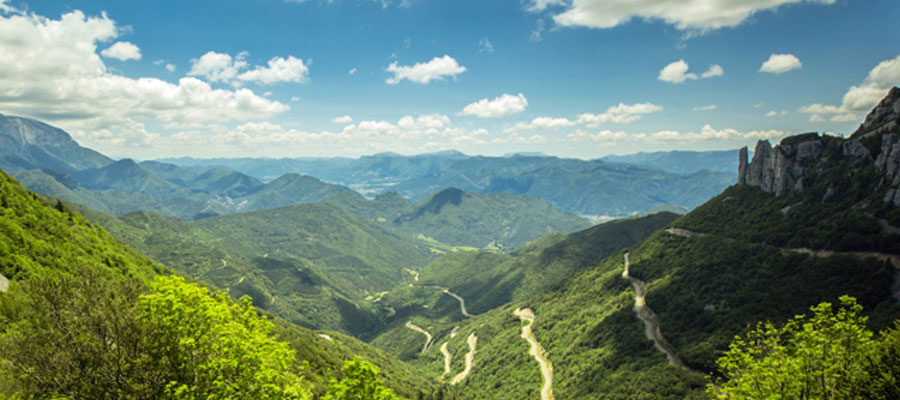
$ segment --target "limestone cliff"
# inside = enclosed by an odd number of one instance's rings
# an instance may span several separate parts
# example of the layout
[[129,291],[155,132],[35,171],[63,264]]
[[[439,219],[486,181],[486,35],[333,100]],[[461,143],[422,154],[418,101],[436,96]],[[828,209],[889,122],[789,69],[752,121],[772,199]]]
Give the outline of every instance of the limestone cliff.
[[828,186],[820,201],[827,201],[835,192],[835,187],[841,186],[834,178],[868,177],[870,167],[874,169],[875,184],[873,190],[878,194],[883,193],[882,200],[900,206],[900,135],[900,88],[895,87],[870,113],[854,134],[846,139],[814,133],[807,133],[785,138],[778,146],[772,147],[768,141],[758,141],[752,161],[748,162],[747,147],[739,151],[738,183],[753,186],[775,195],[800,194],[815,184]]

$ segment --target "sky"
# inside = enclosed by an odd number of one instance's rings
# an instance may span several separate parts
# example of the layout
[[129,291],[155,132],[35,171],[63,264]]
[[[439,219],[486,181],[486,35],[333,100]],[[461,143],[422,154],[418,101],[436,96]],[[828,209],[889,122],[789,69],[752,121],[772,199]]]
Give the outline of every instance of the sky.
[[451,150],[484,155],[532,152],[587,159],[645,151],[734,149],[764,139],[776,142],[786,135],[814,131],[849,135],[892,86],[900,85],[900,2],[893,0],[351,0],[32,1],[0,0],[0,113],[37,119],[66,130],[81,144],[111,156],[144,159],[168,157],[354,157],[388,151],[411,154]]

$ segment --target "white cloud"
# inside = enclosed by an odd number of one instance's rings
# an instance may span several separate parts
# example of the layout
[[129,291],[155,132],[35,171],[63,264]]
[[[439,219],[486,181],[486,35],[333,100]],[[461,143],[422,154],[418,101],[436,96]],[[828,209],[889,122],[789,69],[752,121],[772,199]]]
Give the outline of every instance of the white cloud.
[[294,97],[291,97],[291,101],[294,102],[299,102],[301,100],[300,97],[296,96],[292,96]]
[[120,30],[108,16],[88,17],[80,11],[72,11],[54,20],[34,14],[0,17],[0,63],[3,67],[0,77],[0,105],[6,112],[44,120],[68,130],[74,135],[90,138],[84,131],[111,132],[127,137],[147,136],[141,120],[156,120],[164,122],[196,122],[246,120],[269,117],[289,109],[286,105],[263,98],[246,89],[236,90],[212,89],[210,85],[195,78],[187,77],[173,83],[154,78],[128,78],[108,71],[98,51],[98,44],[116,39]]
[[174,64],[168,63],[170,64],[166,64],[165,68],[170,72],[174,72],[176,70],[176,66]]
[[762,64],[759,70],[761,72],[766,72],[776,74],[780,74],[794,69],[798,69],[802,67],[802,64],[798,58],[791,54],[771,54],[768,60]]
[[504,94],[491,100],[485,98],[466,106],[458,115],[472,115],[484,118],[498,118],[507,116],[522,112],[526,109],[528,102],[523,94],[519,93],[518,95]]
[[775,117],[784,116],[788,114],[788,110],[784,110],[778,111],[773,110],[768,112],[763,116],[768,117]]
[[198,59],[193,59],[191,69],[188,73],[189,76],[202,76],[211,82],[227,82],[237,85],[238,81],[253,82],[261,84],[272,84],[280,82],[289,82],[304,83],[308,81],[309,70],[302,60],[292,56],[285,58],[276,56],[269,60],[267,66],[257,66],[250,70],[242,71],[250,66],[245,60],[247,53],[242,51],[233,58],[227,54],[209,51]]
[[[682,59],[667,65],[659,72],[658,80],[675,84],[680,84],[687,80],[694,80],[698,79],[697,74],[688,72],[689,68],[689,64]],[[721,76],[724,74],[724,70],[719,64],[713,64],[698,78],[707,78]]]
[[484,36],[479,42],[479,52],[486,53],[492,53],[494,52],[494,48],[492,44],[488,38]]
[[712,77],[723,76],[724,72],[724,70],[721,66],[717,64],[712,64],[708,69],[708,70],[701,75],[701,78],[707,78]]
[[870,71],[865,80],[858,86],[852,86],[844,96],[843,101],[842,108],[851,111],[867,111],[880,101],[894,85],[900,84],[900,54],[893,59],[882,61]]
[[830,118],[830,122],[850,122],[860,119],[856,114],[867,112],[886,96],[887,92],[895,85],[900,84],[900,54],[896,57],[881,62],[872,69],[862,83],[850,87],[844,95],[840,106],[830,105],[819,103],[810,104],[799,108],[797,112],[811,114],[810,122],[824,122],[825,118],[820,114],[835,114]]
[[570,127],[576,125],[576,122],[565,118],[538,117],[529,122],[519,122],[512,126],[504,129],[504,132],[514,132],[522,130],[554,130],[566,127]]
[[549,6],[559,6],[565,4],[564,0],[531,0],[531,5],[527,9],[528,11],[533,12],[540,12],[545,10]]
[[[713,2],[701,0],[572,0],[564,12],[554,15],[553,19],[559,26],[576,26],[605,29],[624,24],[634,19],[642,19],[648,21],[660,21],[673,26],[680,30],[693,31],[701,33],[726,27],[733,27],[739,25],[756,13],[766,10],[772,10],[784,4],[805,2],[802,0],[753,0],[719,1]],[[832,4],[836,0],[806,0],[805,3],[815,3]],[[562,3],[554,1],[538,1],[534,2],[533,8],[552,3]]]
[[135,45],[129,42],[119,41],[101,52],[101,55],[108,58],[114,58],[121,61],[134,60],[140,60],[141,56],[140,49]]
[[349,115],[345,115],[343,116],[337,117],[332,120],[332,122],[339,124],[348,124],[353,122],[353,120]]
[[693,107],[693,111],[709,111],[717,109],[717,106],[715,105],[708,105],[704,106],[701,106]]
[[289,55],[287,59],[280,57],[275,57],[269,60],[267,67],[257,66],[252,70],[244,72],[237,76],[237,79],[244,81],[252,81],[264,84],[271,84],[281,82],[291,82],[302,83],[308,81],[309,70],[302,60]]
[[20,11],[19,10],[7,4],[6,4],[8,0],[0,0],[0,11],[4,12],[5,13],[17,13]]
[[579,129],[574,133],[568,134],[567,138],[577,141],[583,141],[587,140],[607,143],[608,142],[613,142],[625,140],[629,140],[642,139],[646,137],[646,134],[630,134],[620,131],[613,132],[615,131],[606,130],[600,131],[594,134]]
[[687,73],[689,66],[683,59],[678,61],[670,63],[661,70],[658,76],[659,80],[676,84],[682,83],[686,80],[691,79],[693,80],[698,79],[697,75],[693,73]]
[[830,121],[835,122],[850,122],[857,121],[861,118],[859,116],[853,113],[844,113],[846,114],[842,114],[834,115],[831,119],[830,117]]
[[643,114],[647,114],[662,111],[664,107],[650,103],[638,103],[631,105],[627,105],[623,103],[619,103],[618,105],[609,107],[603,114],[595,114],[585,113],[580,115],[577,121],[580,124],[585,124],[590,127],[596,127],[603,123],[629,123],[641,119]]
[[406,79],[417,83],[426,84],[433,80],[442,80],[446,77],[453,77],[466,71],[466,67],[462,66],[453,58],[448,55],[441,57],[434,57],[431,61],[424,63],[417,63],[412,66],[399,66],[396,61],[391,64],[387,67],[387,72],[391,72],[395,75],[385,81],[392,86],[398,84],[401,80]]
[[203,76],[209,82],[229,81],[233,80],[238,74],[240,70],[246,68],[248,64],[244,59],[248,53],[244,52],[240,53],[233,59],[229,54],[217,53],[213,51],[209,51],[198,59],[191,59],[191,70],[186,74],[189,76]]
[[714,128],[711,125],[707,124],[701,128],[700,132],[681,132],[669,130],[657,132],[646,136],[648,140],[668,142],[679,141],[721,140],[745,140],[774,139],[783,137],[788,135],[788,132],[777,130],[771,130],[761,131],[757,130],[746,132],[742,132],[735,129],[729,128],[719,130]]
[[355,75],[357,72],[357,68],[351,68],[348,72],[349,75]]
[[567,135],[567,139],[574,141],[591,141],[598,142],[608,145],[613,145],[617,142],[634,141],[653,143],[685,142],[685,143],[710,140],[729,141],[740,141],[766,139],[775,139],[787,136],[788,132],[774,130],[742,132],[735,129],[728,128],[719,130],[714,128],[707,123],[697,132],[681,132],[673,130],[664,130],[649,134],[643,133],[628,133],[620,131],[603,130],[596,133],[587,132],[579,129],[575,132]]

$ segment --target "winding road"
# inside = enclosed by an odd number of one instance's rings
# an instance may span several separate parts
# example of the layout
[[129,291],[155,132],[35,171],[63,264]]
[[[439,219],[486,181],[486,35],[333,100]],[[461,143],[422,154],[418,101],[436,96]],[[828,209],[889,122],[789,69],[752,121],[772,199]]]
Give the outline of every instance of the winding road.
[[552,365],[545,357],[544,350],[534,336],[531,328],[535,318],[533,310],[529,308],[517,309],[513,313],[523,321],[527,321],[527,324],[522,326],[522,332],[521,337],[530,344],[529,353],[539,364],[543,380],[543,386],[541,390],[541,400],[550,400],[554,399],[552,388]]
[[452,292],[445,288],[443,291],[443,293],[447,294],[455,298],[459,301],[462,314],[466,317],[473,317],[474,315],[468,313],[465,306],[465,300],[460,296]]
[[467,339],[467,343],[469,348],[469,352],[465,356],[465,366],[464,370],[453,378],[450,384],[455,385],[459,383],[468,376],[471,371],[477,344],[477,339],[476,335],[472,332]]
[[660,329],[657,315],[646,305],[645,296],[646,283],[629,275],[630,266],[629,253],[624,253],[625,268],[621,276],[627,279],[631,282],[635,292],[635,300],[634,311],[637,316],[644,324],[644,333],[647,339],[651,340],[656,348],[666,356],[670,365],[686,368],[683,363],[677,355],[673,346],[666,341],[662,334]]
[[[429,288],[442,290],[445,294],[449,295],[457,299],[460,304],[460,309],[462,314],[466,317],[474,317],[475,315],[468,313],[465,304],[465,300],[460,296],[454,293],[449,291],[449,288],[433,285],[418,285],[420,287],[425,288]],[[410,287],[416,287],[417,285],[409,284]]]
[[7,278],[1,274],[0,275],[0,292],[5,292],[8,290],[9,282]]
[[451,372],[451,362],[452,358],[449,352],[448,348],[449,340],[441,345],[440,350],[444,357],[444,371],[441,376],[441,380],[442,379]]
[[432,343],[432,335],[426,330],[414,324],[410,321],[407,321],[405,326],[408,328],[418,332],[426,336],[426,342],[421,351],[423,353],[429,349]]

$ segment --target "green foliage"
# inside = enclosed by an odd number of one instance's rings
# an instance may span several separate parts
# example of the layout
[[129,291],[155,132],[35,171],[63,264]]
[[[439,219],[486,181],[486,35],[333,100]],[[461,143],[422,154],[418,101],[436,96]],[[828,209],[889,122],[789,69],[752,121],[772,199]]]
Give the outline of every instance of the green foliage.
[[87,221],[58,202],[50,202],[22,187],[11,177],[0,171],[0,273],[12,280],[49,271],[69,271],[82,266],[94,266],[108,268],[145,279],[166,269],[116,241],[103,229]]
[[[851,296],[841,296],[842,307],[834,314],[830,303],[822,303],[811,308],[812,317],[800,315],[778,328],[770,322],[762,323],[743,337],[736,337],[725,354],[717,363],[723,375],[708,386],[707,393],[716,398],[731,399],[787,398],[796,399],[853,399],[867,397],[875,389],[871,383],[879,378],[869,375],[869,371],[878,371],[885,367],[895,370],[899,367],[895,360],[873,357],[879,346],[865,326],[866,318],[861,315],[862,308]],[[893,364],[880,365],[880,361],[889,361]],[[898,351],[886,347],[886,351]]]
[[232,304],[226,294],[220,293],[213,296],[204,288],[184,282],[183,277],[158,277],[151,285],[151,293],[141,297],[137,305],[140,320],[147,324],[161,348],[160,367],[172,373],[167,377],[166,394],[176,399],[224,399],[235,398],[258,399],[289,399],[306,397],[300,379],[290,370],[294,360],[293,351],[285,344],[269,337],[274,324],[258,317],[249,298],[244,298],[237,304]]
[[484,248],[515,249],[550,232],[571,232],[591,227],[585,219],[563,211],[536,197],[502,193],[490,194],[467,193],[455,188],[448,188],[432,195],[418,203],[407,212],[394,220],[392,225],[400,231],[415,235],[422,234],[451,245]]
[[402,269],[424,265],[430,257],[424,245],[414,240],[362,221],[333,205],[321,203],[310,203],[268,210],[211,218],[190,223],[150,213],[131,213],[118,218],[82,209],[90,218],[105,227],[118,238],[155,259],[184,273],[210,282],[226,290],[235,297],[250,295],[255,305],[292,322],[314,329],[331,329],[363,336],[377,329],[380,323],[378,305],[360,301],[368,295],[388,289],[398,281],[409,276]]
[[299,399],[308,397],[306,388],[296,374],[294,353],[287,345],[271,337],[272,323],[258,317],[248,300],[232,305],[226,295],[211,296],[207,290],[173,276],[156,278],[148,293],[140,282],[98,269],[82,268],[75,274],[47,274],[26,280],[8,296],[2,296],[3,314],[10,322],[0,340],[3,381],[11,382],[5,391],[16,391],[27,397],[43,398],[138,399],[168,398],[179,399]]
[[0,392],[17,392],[26,398],[53,398],[59,396],[75,399],[149,399],[161,397],[165,381],[165,371],[158,367],[151,347],[149,331],[137,318],[134,305],[147,288],[139,282],[102,269],[85,267],[75,270],[72,274],[55,272],[35,275],[23,281],[6,296],[0,296],[3,318],[8,322],[0,339],[0,360],[5,360],[0,369],[7,387],[0,387]]
[[380,372],[379,368],[363,360],[359,357],[356,357],[352,360],[346,361],[342,369],[343,375],[342,380],[332,379],[329,383],[329,392],[322,398],[325,400],[398,400],[392,390],[385,388],[382,384],[381,380],[378,376]]

